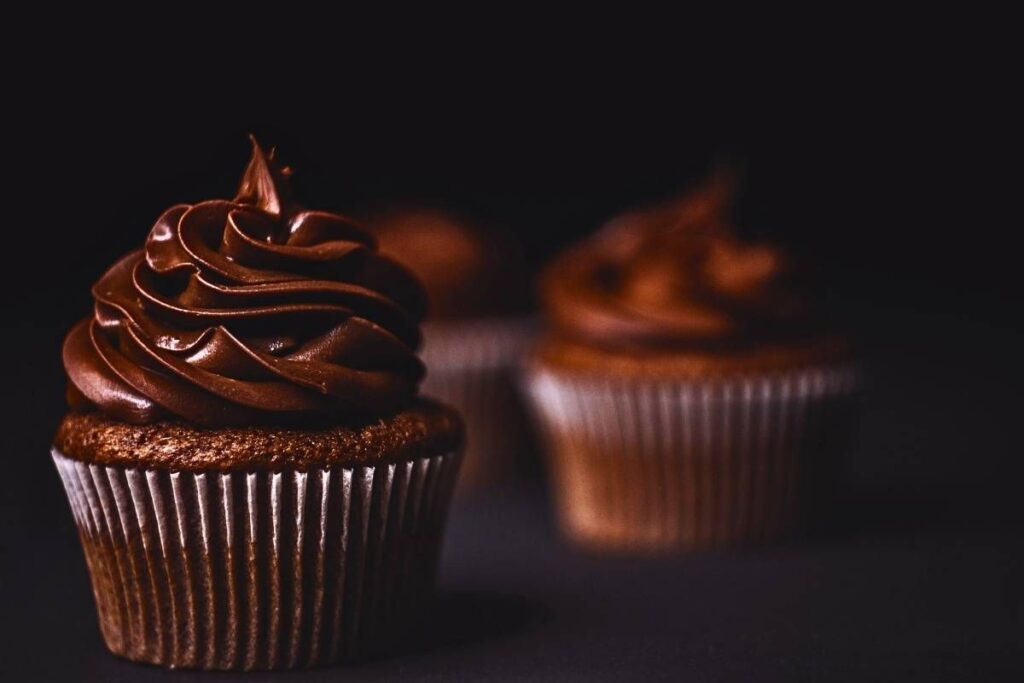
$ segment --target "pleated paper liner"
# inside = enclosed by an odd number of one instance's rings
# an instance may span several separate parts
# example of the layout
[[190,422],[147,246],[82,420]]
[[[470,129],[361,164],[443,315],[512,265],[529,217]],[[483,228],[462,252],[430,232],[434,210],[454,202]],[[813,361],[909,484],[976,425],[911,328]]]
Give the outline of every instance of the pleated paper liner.
[[522,464],[522,459],[534,451],[530,428],[516,381],[516,369],[533,336],[534,323],[526,319],[493,319],[445,322],[431,322],[424,325],[424,346],[422,357],[429,371],[423,385],[423,393],[437,398],[455,408],[464,418],[467,434],[466,454],[457,488],[458,495],[476,492],[513,477]]
[[171,667],[247,670],[314,666],[376,654],[389,648],[432,591],[444,526],[461,456],[457,453],[382,465],[279,472],[196,473],[124,468],[82,463],[52,451],[80,534],[96,602],[102,635],[110,651],[128,659]]
[[568,537],[592,549],[635,551],[695,550],[779,539],[797,530],[803,495],[818,483],[817,470],[826,470],[847,431],[842,425],[853,414],[851,400],[858,381],[853,367],[821,367],[769,374],[705,380],[661,379],[602,380],[534,369],[526,380],[547,444],[559,522]]

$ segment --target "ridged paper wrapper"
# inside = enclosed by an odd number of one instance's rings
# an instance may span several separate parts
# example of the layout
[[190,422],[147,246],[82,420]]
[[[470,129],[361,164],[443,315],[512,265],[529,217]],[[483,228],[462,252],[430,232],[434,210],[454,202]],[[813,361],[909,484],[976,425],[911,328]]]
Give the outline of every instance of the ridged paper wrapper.
[[249,670],[306,667],[369,656],[389,649],[431,594],[445,522],[461,456],[460,452],[386,464],[268,472],[181,472],[83,463],[55,451],[51,452],[66,491],[84,549],[104,641],[113,653],[132,660],[170,667]]
[[827,475],[848,435],[858,374],[853,366],[836,366],[722,377],[596,378],[536,367],[529,368],[525,382],[546,443],[559,522],[566,535],[591,549],[637,551],[698,550],[779,539],[801,529],[801,517],[819,486],[827,486]]
[[511,318],[440,322],[431,322],[424,325],[424,345],[422,357],[428,369],[422,392],[454,407],[464,418],[467,436],[466,454],[459,479],[458,495],[472,494],[514,477],[524,457],[535,450],[517,379],[517,372],[524,354],[532,341],[535,325],[531,320]]

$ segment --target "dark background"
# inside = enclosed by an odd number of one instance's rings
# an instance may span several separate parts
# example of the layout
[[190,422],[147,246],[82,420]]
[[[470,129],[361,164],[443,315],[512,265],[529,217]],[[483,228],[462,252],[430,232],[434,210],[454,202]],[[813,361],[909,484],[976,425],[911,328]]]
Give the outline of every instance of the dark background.
[[18,84],[16,120],[6,126],[7,179],[3,262],[4,462],[0,528],[0,673],[33,666],[34,676],[79,681],[177,677],[117,662],[102,651],[74,529],[46,449],[64,408],[60,345],[65,330],[90,311],[89,286],[117,256],[140,245],[155,218],[170,204],[231,195],[247,157],[250,131],[296,169],[297,194],[310,206],[361,214],[394,203],[439,204],[519,235],[535,267],[619,211],[670,195],[697,181],[720,158],[740,164],[745,183],[738,216],[747,233],[782,242],[813,260],[826,277],[821,292],[859,344],[868,378],[859,439],[843,464],[843,483],[823,536],[788,547],[674,560],[602,561],[565,548],[551,526],[542,483],[526,481],[455,509],[441,579],[441,597],[428,634],[409,654],[347,671],[304,676],[580,678],[730,680],[1005,679],[1020,671],[1024,640],[1018,463],[1020,391],[1019,215],[1002,212],[998,199],[1020,193],[996,162],[1009,156],[1003,125],[1012,117],[986,72],[949,60],[866,63],[856,56],[787,83],[785,66],[699,90],[687,74],[644,68],[540,68],[544,81],[508,68],[452,86],[428,71],[399,82],[377,77],[365,90],[340,73],[306,85],[269,76],[250,86],[236,76],[245,69],[209,70],[203,78],[176,72],[153,74],[149,93],[134,79],[100,79],[104,65],[64,63],[60,76]]

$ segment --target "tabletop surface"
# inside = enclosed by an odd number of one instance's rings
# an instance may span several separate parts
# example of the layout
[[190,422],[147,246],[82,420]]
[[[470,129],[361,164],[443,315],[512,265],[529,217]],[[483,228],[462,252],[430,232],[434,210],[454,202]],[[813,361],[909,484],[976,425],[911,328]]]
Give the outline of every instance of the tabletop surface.
[[[1012,512],[1020,508],[1007,464],[1017,452],[1010,437],[1018,399],[1009,382],[1000,382],[999,349],[986,342],[991,353],[935,371],[937,350],[925,355],[911,325],[898,343],[887,337],[875,347],[859,440],[846,461],[846,492],[836,504],[841,513],[826,535],[783,546],[664,559],[601,558],[578,552],[561,540],[552,522],[547,493],[539,482],[518,484],[454,506],[446,540],[437,600],[420,632],[405,650],[386,659],[304,672],[253,673],[245,681],[423,680],[1021,680],[1024,624],[1020,530]],[[6,482],[0,525],[0,593],[3,603],[0,680],[143,681],[215,680],[216,674],[165,671],[121,661],[106,653],[100,641],[85,568],[56,474],[46,456],[47,435],[60,411],[60,396],[26,400],[26,419],[8,430],[5,452],[22,464]],[[38,370],[27,367],[12,379],[17,383]]]

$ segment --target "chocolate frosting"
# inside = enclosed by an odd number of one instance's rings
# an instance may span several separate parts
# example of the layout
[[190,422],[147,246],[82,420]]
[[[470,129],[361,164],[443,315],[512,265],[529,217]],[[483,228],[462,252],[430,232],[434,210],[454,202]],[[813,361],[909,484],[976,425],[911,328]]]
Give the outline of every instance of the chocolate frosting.
[[514,289],[502,277],[508,257],[462,220],[446,212],[427,209],[395,212],[378,218],[372,224],[382,252],[399,260],[411,269],[426,289],[429,305],[428,318],[447,319],[479,316],[494,312],[504,312],[502,301],[509,289]]
[[63,355],[72,407],[94,407],[113,417],[132,423],[150,423],[174,417],[204,426],[344,421],[389,415],[412,402],[425,369],[415,354],[426,300],[420,285],[404,267],[378,253],[374,238],[348,217],[299,208],[288,193],[289,169],[281,168],[253,139],[253,154],[234,199],[173,206],[156,221],[143,248],[122,258],[94,285],[95,315],[76,325],[65,341]]
[[424,285],[429,299],[429,320],[449,320],[504,316],[521,312],[529,302],[529,280],[518,245],[513,236],[492,226],[485,234],[474,222],[450,212],[433,208],[408,208],[389,211],[376,217],[371,223],[383,253],[395,257],[408,267]]
[[718,173],[699,189],[663,205],[619,216],[591,239],[558,259],[543,277],[542,294],[548,312],[556,329],[571,339],[612,348],[717,347],[742,344],[805,332],[812,319],[808,303],[792,288],[793,264],[780,250],[768,246],[745,244],[736,238],[728,217],[732,183],[728,173]]

